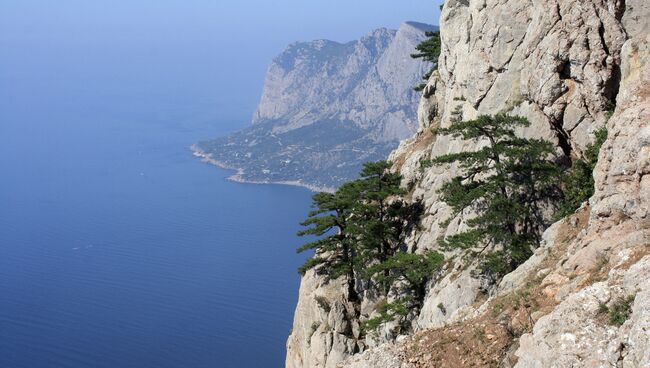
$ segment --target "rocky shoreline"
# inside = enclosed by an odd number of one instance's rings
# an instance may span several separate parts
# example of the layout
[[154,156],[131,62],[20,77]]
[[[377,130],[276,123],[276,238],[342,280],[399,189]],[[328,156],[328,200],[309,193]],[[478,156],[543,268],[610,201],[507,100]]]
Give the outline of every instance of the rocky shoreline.
[[200,158],[203,162],[220,168],[226,170],[236,171],[236,173],[228,177],[227,180],[238,183],[243,184],[270,185],[283,185],[300,187],[305,188],[313,192],[325,192],[332,193],[336,191],[336,188],[323,187],[305,183],[298,181],[256,181],[244,179],[245,172],[243,168],[239,168],[233,167],[213,158],[211,154],[207,153],[196,145],[189,146],[193,156]]
[[397,30],[382,28],[374,30],[357,40],[346,43],[323,40],[295,43],[289,46],[273,60],[269,66],[259,103],[250,125],[231,134],[198,142],[198,147],[214,159],[232,168],[242,168],[246,173],[240,177],[246,181],[301,186],[313,190],[330,190],[356,178],[364,163],[383,160],[398,146],[400,141],[413,135],[417,129],[417,105],[421,95],[412,88],[422,82],[422,76],[431,69],[431,63],[409,57],[417,45],[426,38],[425,32],[436,30],[434,26],[407,21]]

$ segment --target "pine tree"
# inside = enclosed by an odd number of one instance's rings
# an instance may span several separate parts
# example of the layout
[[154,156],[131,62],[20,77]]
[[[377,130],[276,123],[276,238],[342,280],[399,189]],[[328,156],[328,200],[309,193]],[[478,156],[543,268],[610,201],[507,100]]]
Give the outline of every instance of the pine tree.
[[384,161],[365,164],[359,182],[359,202],[351,231],[358,240],[363,264],[368,265],[377,262],[385,262],[395,251],[399,243],[404,228],[405,222],[402,217],[405,204],[396,197],[404,193],[400,187],[401,175],[390,171],[392,163]]
[[424,298],[426,282],[442,264],[443,256],[434,252],[421,255],[404,252],[401,248],[405,234],[418,222],[422,211],[421,203],[407,204],[401,197],[405,192],[400,186],[402,176],[389,170],[393,165],[389,162],[381,161],[379,162],[366,164],[359,180],[360,194],[360,203],[351,230],[358,243],[360,268],[362,277],[367,280],[372,280],[384,295],[388,294],[390,287],[399,281],[404,281],[414,294],[412,306],[416,305]]
[[317,239],[299,248],[299,252],[311,250],[315,251],[314,257],[305,262],[299,271],[303,274],[308,270],[313,269],[333,279],[346,277],[349,299],[358,304],[360,300],[356,289],[359,279],[369,281],[368,287],[376,287],[385,297],[393,285],[399,282],[412,290],[412,295],[379,308],[380,316],[368,321],[367,326],[375,327],[394,319],[403,319],[408,308],[420,306],[425,294],[426,281],[441,267],[443,259],[441,254],[433,252],[421,255],[407,253],[401,248],[405,234],[418,224],[423,208],[419,200],[409,205],[401,197],[405,192],[400,186],[402,176],[391,171],[392,163],[384,161],[364,164],[360,179],[344,184],[334,193],[319,193],[313,196],[314,209],[302,224],[306,229],[300,232],[301,236],[315,236]]
[[558,203],[562,196],[559,186],[562,170],[555,160],[555,148],[550,142],[539,139],[526,139],[517,137],[514,130],[519,127],[526,127],[530,125],[527,119],[500,114],[495,116],[481,116],[474,120],[466,121],[455,119],[450,127],[437,129],[435,133],[485,144],[481,149],[444,155],[434,159],[435,164],[457,164],[460,174],[441,187],[441,199],[452,208],[454,216],[464,212],[475,214],[466,223],[468,230],[446,238],[442,244],[449,248],[466,250],[482,259],[482,270],[484,274],[494,278],[502,277],[529,258],[547,224],[544,212]]
[[314,210],[310,212],[308,218],[301,225],[308,228],[298,233],[299,236],[312,235],[320,238],[304,245],[298,249],[299,253],[309,250],[314,250],[316,254],[308,260],[299,268],[299,272],[304,275],[308,270],[318,267],[319,271],[326,273],[329,277],[335,279],[343,276],[347,277],[349,295],[351,299],[356,298],[355,283],[356,285],[355,270],[357,263],[357,245],[355,239],[351,237],[348,231],[350,221],[354,216],[354,212],[358,204],[360,185],[360,181],[353,181],[345,184],[338,189],[336,193],[318,193],[313,196],[313,204]]
[[444,260],[444,256],[438,252],[430,251],[423,254],[416,254],[399,251],[390,256],[386,261],[372,265],[363,271],[364,276],[375,281],[384,291],[397,284],[401,288],[406,287],[411,293],[402,296],[389,303],[385,300],[377,306],[378,315],[364,322],[362,328],[364,332],[375,331],[385,323],[397,321],[400,328],[409,329],[410,327],[405,318],[410,311],[421,308],[426,294],[426,284],[442,267]]
[[[416,46],[417,53],[411,54],[411,57],[415,59],[423,59],[423,60],[434,64],[430,71],[423,76],[423,80],[428,81],[433,73],[437,70],[438,61],[441,51],[441,39],[439,30],[435,32],[429,31],[425,32],[427,39]],[[413,89],[417,91],[421,91],[426,87],[426,83],[422,83]]]
[[418,306],[425,297],[426,289],[426,282],[441,268],[444,261],[444,256],[437,252],[430,251],[424,254],[418,254],[402,252],[397,252],[385,261],[368,267],[365,271],[365,276],[375,279],[375,281],[386,288],[389,287],[399,281],[405,282],[408,287],[413,293],[413,297],[411,300],[415,306]]
[[305,262],[299,270],[302,275],[313,267],[335,279],[346,275],[349,285],[350,295],[355,295],[356,269],[378,262],[385,262],[395,251],[400,238],[410,218],[417,212],[409,210],[401,200],[391,201],[390,199],[403,193],[400,187],[401,176],[390,171],[392,164],[385,161],[365,163],[360,179],[344,184],[334,193],[318,193],[313,196],[313,210],[301,225],[308,228],[298,233],[299,236],[315,235],[318,239],[299,248],[298,252],[314,250],[316,255]]

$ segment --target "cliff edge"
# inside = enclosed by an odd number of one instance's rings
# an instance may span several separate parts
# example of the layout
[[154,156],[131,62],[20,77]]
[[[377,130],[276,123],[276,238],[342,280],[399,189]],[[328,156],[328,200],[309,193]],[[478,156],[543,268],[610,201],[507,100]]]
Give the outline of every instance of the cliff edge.
[[[532,124],[520,134],[554,141],[559,154],[572,161],[582,156],[594,139],[595,131],[607,126],[608,133],[595,170],[595,194],[578,212],[548,227],[534,256],[496,285],[488,285],[473,276],[470,266],[459,259],[446,266],[444,275],[429,284],[422,310],[412,318],[410,332],[384,330],[379,338],[363,338],[342,286],[309,272],[303,279],[292,333],[287,344],[287,367],[602,367],[650,367],[650,186],[650,4],[641,0],[558,1],[447,0],[440,20],[442,47],[439,66],[426,87],[418,109],[419,128],[414,137],[404,141],[390,157],[409,191],[407,198],[423,202],[425,213],[420,228],[408,236],[405,246],[416,252],[440,248],[439,240],[462,230],[463,216],[445,222],[451,211],[438,195],[442,184],[458,174],[458,168],[423,167],[422,163],[436,156],[468,149],[466,141],[435,135],[430,128],[450,126],[453,111],[459,109],[465,118],[503,113],[527,117]],[[361,303],[361,318],[371,315],[376,300],[367,293]],[[624,320],[610,322],[620,307],[630,311]]]

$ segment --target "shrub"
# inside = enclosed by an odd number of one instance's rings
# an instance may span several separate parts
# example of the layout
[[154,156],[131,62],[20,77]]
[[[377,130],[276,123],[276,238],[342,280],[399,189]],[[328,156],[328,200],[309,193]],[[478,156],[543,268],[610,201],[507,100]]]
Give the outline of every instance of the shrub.
[[444,261],[444,256],[437,252],[431,251],[421,255],[418,254],[399,252],[394,255],[383,262],[369,267],[364,273],[367,278],[373,278],[378,284],[382,285],[386,288],[398,281],[404,281],[414,293],[416,298],[416,303],[424,298],[426,282],[433,274],[441,268]]
[[618,299],[609,309],[609,320],[610,324],[618,326],[622,326],[629,317],[632,311],[631,308],[634,302],[635,298],[634,294],[625,298]]
[[425,172],[425,171],[433,166],[433,161],[429,159],[424,159],[420,160],[420,165],[419,169],[421,173]]
[[598,313],[601,314],[605,314],[609,313],[609,308],[606,303],[599,303],[599,308]]
[[310,345],[311,343],[311,339],[312,337],[321,325],[321,323],[319,322],[313,322],[310,329],[309,335],[307,339],[308,344]]
[[315,300],[321,309],[323,310],[327,313],[329,313],[331,309],[331,307],[328,301],[325,297],[319,295],[314,297]]
[[563,182],[564,200],[559,210],[556,215],[557,220],[572,214],[585,202],[594,194],[594,188],[595,184],[593,176],[593,171],[597,163],[600,149],[607,138],[607,130],[604,128],[597,131],[595,134],[596,139],[594,143],[588,146],[584,153],[584,157],[574,161],[572,166],[563,177]]
[[406,297],[392,303],[389,303],[385,301],[381,302],[377,307],[378,316],[364,321],[361,325],[361,329],[363,334],[374,332],[376,333],[379,328],[386,323],[391,322],[408,315],[408,308],[406,304],[409,301]]

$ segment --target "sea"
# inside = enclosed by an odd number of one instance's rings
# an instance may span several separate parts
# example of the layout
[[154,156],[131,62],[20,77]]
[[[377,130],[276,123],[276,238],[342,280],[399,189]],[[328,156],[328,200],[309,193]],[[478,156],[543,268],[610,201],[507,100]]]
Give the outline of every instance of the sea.
[[311,193],[307,189],[285,186],[241,184],[226,180],[233,173],[205,164],[191,154],[190,147],[195,142],[227,134],[246,125],[253,112],[244,108],[230,109],[214,94],[219,88],[218,77],[199,73],[189,60],[171,57],[182,50],[143,50],[140,44],[130,49],[122,44],[27,44],[4,46],[0,66],[0,368],[237,368],[282,367],[299,287],[297,268],[304,259],[294,251],[302,241],[295,235],[309,210]]

